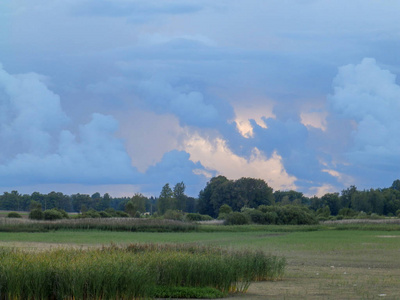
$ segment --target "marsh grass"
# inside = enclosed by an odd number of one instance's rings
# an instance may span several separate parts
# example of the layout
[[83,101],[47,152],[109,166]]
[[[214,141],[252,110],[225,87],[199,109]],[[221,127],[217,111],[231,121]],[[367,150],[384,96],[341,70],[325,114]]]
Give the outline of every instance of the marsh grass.
[[121,247],[114,245],[97,249],[60,249],[38,252],[32,252],[0,249],[0,299],[135,299],[153,297],[160,293],[160,286],[165,294],[169,287],[172,293],[184,293],[185,287],[188,294],[193,293],[193,287],[197,294],[204,288],[217,290],[224,295],[237,292],[246,292],[251,282],[258,280],[276,280],[283,276],[285,265],[285,259],[267,255],[261,252],[243,251],[229,251],[224,249],[191,245],[155,245],[151,244],[139,245],[132,244],[125,247]]
[[12,219],[0,218],[0,231],[5,232],[44,232],[56,230],[92,230],[115,231],[120,231],[139,232],[143,231],[150,232],[182,232],[193,231],[197,229],[198,225],[194,223],[188,223],[174,220],[152,219],[128,218],[109,218],[105,219],[95,218],[69,219],[65,219],[53,221],[43,221],[23,219]]

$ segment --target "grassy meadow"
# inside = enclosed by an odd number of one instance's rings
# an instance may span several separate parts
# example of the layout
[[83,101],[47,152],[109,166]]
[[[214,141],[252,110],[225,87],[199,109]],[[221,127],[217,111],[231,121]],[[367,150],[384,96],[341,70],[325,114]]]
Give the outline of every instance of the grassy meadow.
[[233,251],[252,250],[287,258],[287,266],[283,280],[254,282],[250,286],[246,294],[236,294],[229,296],[240,299],[396,299],[400,293],[400,262],[398,258],[400,254],[400,227],[396,225],[378,225],[296,226],[248,226],[234,227],[201,225],[198,230],[190,232],[119,232],[88,230],[62,230],[43,232],[0,232],[0,246],[7,249],[40,250],[54,248],[98,249],[105,245],[113,244],[123,247],[131,243],[173,243],[206,246],[216,246]]

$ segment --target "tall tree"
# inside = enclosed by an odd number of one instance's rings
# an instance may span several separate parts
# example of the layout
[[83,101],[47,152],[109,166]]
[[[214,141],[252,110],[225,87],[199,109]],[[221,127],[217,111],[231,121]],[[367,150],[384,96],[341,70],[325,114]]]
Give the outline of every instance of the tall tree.
[[185,194],[185,184],[182,182],[175,184],[173,191],[173,196],[175,201],[176,207],[174,207],[178,210],[185,211],[186,209],[187,202],[188,198]]
[[162,215],[169,209],[172,209],[174,200],[173,197],[173,192],[169,185],[169,183],[168,183],[163,186],[162,190],[158,199],[158,212],[161,216]]
[[339,194],[337,193],[328,193],[321,197],[321,199],[329,208],[332,215],[337,215],[339,211],[340,207],[340,203]]
[[146,202],[149,200],[145,196],[139,193],[136,193],[125,205],[125,211],[130,215],[133,217],[139,215],[137,214],[144,213],[146,210]]
[[[202,214],[211,215],[209,216],[217,217],[218,215],[215,211],[214,207],[211,201],[213,201],[211,199],[217,187],[228,181],[229,180],[225,177],[220,175],[221,176],[214,177],[209,181],[204,189],[200,191],[199,196],[198,205],[197,210]],[[218,210],[220,206],[219,204],[218,208]]]

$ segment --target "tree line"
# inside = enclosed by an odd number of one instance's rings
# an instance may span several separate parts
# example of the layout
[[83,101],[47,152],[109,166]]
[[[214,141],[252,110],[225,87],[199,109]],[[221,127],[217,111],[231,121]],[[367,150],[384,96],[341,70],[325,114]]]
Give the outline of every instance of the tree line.
[[47,194],[36,192],[30,194],[21,194],[17,191],[5,192],[0,196],[0,210],[21,211],[28,211],[35,207],[40,207],[44,210],[57,208],[70,212],[79,212],[83,213],[89,210],[102,211],[109,209],[126,212],[132,216],[139,216],[143,214],[163,215],[168,211],[179,211],[189,213],[197,213],[210,216],[214,218],[218,217],[222,206],[228,206],[234,213],[247,208],[257,208],[261,206],[278,206],[295,205],[305,207],[321,216],[331,216],[341,215],[350,217],[359,213],[374,214],[392,216],[399,214],[400,210],[400,180],[395,180],[390,187],[381,189],[358,190],[355,186],[351,186],[340,193],[328,193],[320,197],[305,197],[303,193],[292,190],[288,191],[274,191],[264,180],[244,177],[237,180],[230,180],[223,176],[218,176],[211,179],[200,192],[198,198],[189,197],[185,193],[186,185],[182,182],[178,183],[171,187],[169,183],[164,185],[158,197],[147,197],[139,193],[131,197],[121,197],[113,198],[107,192],[103,195],[96,193],[92,195],[79,194],[66,195],[60,192],[51,192]]

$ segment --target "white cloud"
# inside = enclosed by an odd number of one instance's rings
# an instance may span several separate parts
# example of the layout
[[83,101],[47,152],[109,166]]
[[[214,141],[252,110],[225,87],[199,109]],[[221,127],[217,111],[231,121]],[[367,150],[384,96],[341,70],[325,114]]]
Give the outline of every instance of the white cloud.
[[358,175],[374,177],[374,169],[391,173],[394,178],[400,166],[400,137],[399,133],[400,123],[399,115],[400,111],[400,87],[396,82],[395,75],[386,70],[381,69],[374,59],[365,58],[359,65],[349,65],[339,68],[339,72],[334,81],[334,94],[328,98],[334,110],[336,117],[352,120],[356,125],[352,133],[352,143],[345,154],[354,167],[370,168],[371,175],[363,174]]
[[330,184],[322,184],[324,185],[310,188],[310,191],[312,191],[305,196],[311,197],[314,196],[321,197],[326,194],[329,193],[331,193],[338,192],[337,187],[334,186]]
[[59,97],[48,89],[37,74],[11,75],[0,68],[0,104],[1,108],[0,127],[0,141],[2,145],[0,164],[0,181],[3,186],[16,184],[73,183],[131,183],[135,176],[135,172],[130,163],[130,159],[125,150],[122,141],[113,136],[118,129],[118,123],[113,117],[94,113],[90,122],[80,126],[77,134],[70,131],[66,126],[69,119],[62,110]]

